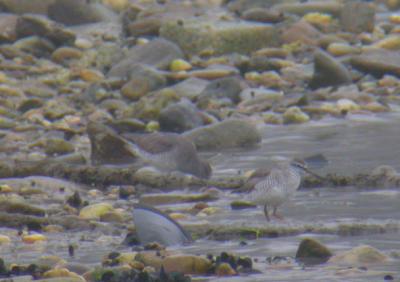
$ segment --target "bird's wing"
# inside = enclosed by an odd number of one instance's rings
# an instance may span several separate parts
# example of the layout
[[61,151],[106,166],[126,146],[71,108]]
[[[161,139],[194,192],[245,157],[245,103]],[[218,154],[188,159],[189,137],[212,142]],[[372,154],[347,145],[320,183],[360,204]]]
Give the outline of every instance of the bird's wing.
[[239,190],[238,188],[238,192],[246,192],[248,193],[254,190],[256,184],[263,180],[264,179],[270,174],[271,170],[268,168],[258,168],[258,169],[254,171],[250,177],[243,186]]
[[123,134],[124,138],[134,143],[141,149],[150,153],[154,154],[158,154],[167,152],[171,150],[176,146],[177,142],[177,137],[173,134],[167,134],[153,133],[151,134]]

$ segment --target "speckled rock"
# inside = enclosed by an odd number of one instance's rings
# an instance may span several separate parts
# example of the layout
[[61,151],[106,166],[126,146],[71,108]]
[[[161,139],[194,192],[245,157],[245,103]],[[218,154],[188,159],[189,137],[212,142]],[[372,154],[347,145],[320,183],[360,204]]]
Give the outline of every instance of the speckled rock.
[[198,110],[194,104],[187,100],[184,100],[177,103],[168,106],[160,112],[160,115],[158,119],[159,124],[162,131],[181,133],[185,131],[190,130],[203,125],[203,120],[201,116],[201,112]]
[[309,264],[318,264],[327,262],[332,255],[332,253],[327,247],[323,245],[319,242],[314,239],[308,238],[304,238],[301,242],[296,253],[296,259],[304,263]]
[[375,20],[375,9],[372,3],[360,2],[352,1],[354,2],[349,2],[345,4],[341,11],[340,18],[340,22],[344,30],[350,32],[355,33],[368,32],[372,32],[374,28]]
[[267,46],[278,46],[280,39],[277,30],[272,25],[244,22],[235,22],[191,21],[170,21],[164,24],[160,30],[160,35],[178,44],[186,54],[191,55],[199,54],[206,51],[212,54],[224,54],[233,52],[242,53],[248,53]]
[[333,86],[337,86],[351,83],[352,80],[349,72],[345,66],[327,53],[321,50],[317,50],[314,55],[314,74],[309,86],[314,89],[322,87]]
[[329,263],[341,264],[355,266],[382,263],[388,260],[390,258],[378,250],[370,246],[366,245],[361,245],[350,250],[334,256],[330,258]]
[[183,54],[179,47],[173,43],[167,40],[159,38],[161,39],[155,39],[144,45],[139,45],[132,48],[127,52],[126,57],[112,67],[108,74],[109,77],[127,77],[136,64],[143,64],[152,66],[157,68],[164,69],[168,68],[170,64],[174,59],[183,58]]
[[190,131],[184,134],[185,136],[192,140],[198,149],[209,149],[228,148],[252,146],[260,142],[261,138],[260,134],[255,126],[244,120],[233,119],[229,119],[222,122],[199,128]]

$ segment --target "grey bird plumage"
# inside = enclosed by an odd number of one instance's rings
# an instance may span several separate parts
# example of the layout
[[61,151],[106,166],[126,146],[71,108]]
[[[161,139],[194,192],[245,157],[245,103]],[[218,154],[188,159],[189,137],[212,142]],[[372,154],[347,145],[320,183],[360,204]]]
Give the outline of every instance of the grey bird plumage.
[[272,215],[279,218],[281,216],[277,214],[277,209],[286,201],[291,198],[299,187],[303,173],[306,172],[319,177],[307,169],[307,164],[302,160],[295,159],[289,162],[279,163],[270,170],[260,169],[255,171],[248,181],[247,186],[249,190],[248,199],[258,205],[262,205],[264,208],[264,214],[268,221],[270,220],[268,208],[272,206],[273,211]]
[[142,160],[151,165],[162,170],[169,171],[179,171],[185,173],[191,174],[200,178],[210,178],[212,170],[210,165],[207,161],[203,160],[198,156],[197,151],[193,143],[185,137],[174,133],[153,133],[149,134],[126,134],[122,136],[131,142],[131,150],[138,155]]

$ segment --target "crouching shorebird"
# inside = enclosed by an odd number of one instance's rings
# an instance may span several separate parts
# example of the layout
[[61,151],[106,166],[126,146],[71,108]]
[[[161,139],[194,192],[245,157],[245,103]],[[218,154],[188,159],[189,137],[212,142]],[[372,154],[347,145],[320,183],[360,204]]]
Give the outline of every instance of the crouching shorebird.
[[148,134],[132,134],[122,135],[130,142],[131,150],[141,158],[145,162],[155,167],[164,171],[179,171],[185,173],[191,174],[200,178],[210,178],[212,171],[210,164],[207,161],[200,158],[197,153],[195,145],[189,140],[187,138],[175,133],[150,133]]
[[210,178],[212,171],[209,162],[200,158],[192,141],[184,136],[173,133],[137,133],[119,134],[113,129],[98,122],[89,122],[87,128],[88,135],[91,143],[91,162],[95,165],[112,164],[116,165],[137,163],[141,164],[139,160],[146,164],[167,172],[177,171],[193,175],[202,178]]
[[255,171],[248,181],[247,188],[249,192],[248,199],[258,205],[263,205],[264,209],[264,213],[267,220],[271,221],[268,212],[268,207],[272,207],[273,211],[271,215],[277,218],[283,218],[277,212],[278,207],[293,196],[300,184],[303,173],[308,173],[322,180],[322,177],[317,175],[309,170],[306,163],[302,160],[298,159],[294,159],[289,162],[280,163],[271,169],[267,170],[262,168]]

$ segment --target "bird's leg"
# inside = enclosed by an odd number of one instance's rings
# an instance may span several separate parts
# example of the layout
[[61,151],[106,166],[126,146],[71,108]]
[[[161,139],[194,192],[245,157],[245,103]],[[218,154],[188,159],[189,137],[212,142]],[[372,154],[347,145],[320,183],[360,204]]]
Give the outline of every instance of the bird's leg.
[[278,219],[283,220],[284,219],[283,216],[277,213],[277,207],[274,207],[273,210],[272,216],[273,216]]
[[270,216],[269,218],[268,211],[266,203],[264,206],[264,213],[267,220],[268,221],[270,221]]

